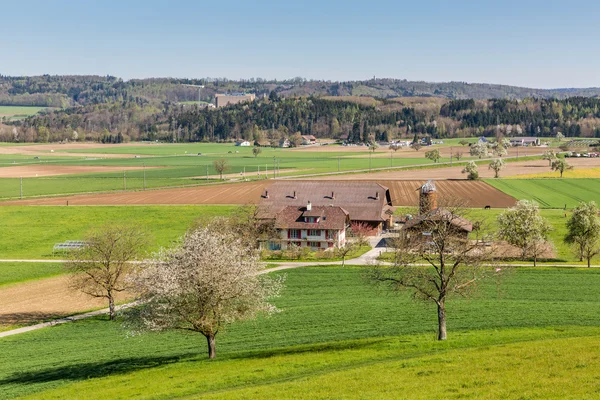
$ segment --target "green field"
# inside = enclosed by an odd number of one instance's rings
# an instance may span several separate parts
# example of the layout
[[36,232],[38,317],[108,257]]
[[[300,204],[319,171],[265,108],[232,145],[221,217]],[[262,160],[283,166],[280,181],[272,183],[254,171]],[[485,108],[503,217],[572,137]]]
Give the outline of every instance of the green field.
[[46,107],[22,106],[0,106],[0,119],[5,117],[7,121],[23,119],[29,116],[34,115],[43,110],[47,109]]
[[61,274],[65,272],[63,265],[60,263],[30,263],[20,262],[12,263],[2,262],[0,265],[0,287],[4,285],[18,283],[30,280],[34,280]]
[[283,311],[270,318],[235,324],[217,337],[217,361],[205,360],[205,339],[197,334],[175,332],[129,337],[121,324],[95,319],[63,325],[0,340],[0,353],[11,362],[0,363],[0,383],[5,399],[27,394],[35,398],[171,398],[207,395],[217,398],[301,398],[310,393],[312,398],[563,398],[566,393],[581,398],[596,397],[600,321],[596,313],[600,302],[595,290],[600,283],[600,270],[554,268],[518,269],[500,280],[487,282],[473,299],[453,299],[449,305],[448,314],[449,341],[442,343],[434,341],[436,325],[434,307],[411,301],[409,294],[390,295],[364,283],[361,268],[315,267],[287,271],[287,288],[275,304]]
[[583,201],[600,200],[600,179],[588,178],[590,179],[564,179],[485,179],[487,183],[508,194],[520,200],[533,200],[539,203],[541,208],[573,208]]
[[51,257],[54,244],[70,240],[82,240],[87,231],[100,225],[116,223],[130,224],[144,228],[149,231],[154,251],[160,246],[168,246],[188,229],[195,219],[205,216],[225,215],[236,207],[226,206],[141,206],[121,207],[117,206],[63,207],[11,207],[0,207],[0,216],[3,226],[0,230],[0,258],[37,259]]

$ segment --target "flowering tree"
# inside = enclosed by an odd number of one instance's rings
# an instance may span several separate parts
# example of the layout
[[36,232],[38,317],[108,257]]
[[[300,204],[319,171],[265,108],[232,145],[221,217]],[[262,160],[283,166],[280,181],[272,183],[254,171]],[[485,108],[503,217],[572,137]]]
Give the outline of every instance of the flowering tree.
[[512,245],[521,249],[522,253],[522,257],[533,256],[535,267],[537,258],[546,246],[549,232],[551,231],[551,226],[540,214],[537,202],[526,200],[521,200],[514,206],[498,216],[497,220],[499,229],[498,232],[499,237]]
[[542,159],[547,160],[549,161],[549,165],[550,167],[552,166],[552,162],[556,160],[557,159],[557,155],[555,151],[556,150],[550,149],[543,153],[542,158]]
[[499,172],[505,167],[505,163],[503,159],[499,158],[494,160],[489,164],[489,169],[494,170],[495,174],[495,178],[499,178]]
[[488,147],[486,143],[482,142],[477,142],[479,143],[472,144],[469,151],[472,156],[480,158],[489,156],[488,155]]
[[424,154],[426,158],[431,160],[435,163],[439,162],[439,161],[441,157],[439,149],[435,149],[435,150],[428,151]]
[[470,161],[465,167],[462,171],[462,173],[466,173],[468,174],[467,178],[470,180],[475,180],[479,179],[479,176],[477,164],[473,161]]
[[216,358],[216,335],[228,324],[238,320],[251,319],[262,313],[269,314],[278,311],[268,300],[278,295],[282,286],[282,278],[273,279],[261,274],[263,268],[258,261],[257,252],[242,241],[237,234],[211,230],[209,225],[186,234],[180,246],[160,253],[148,264],[139,269],[133,280],[138,293],[141,306],[131,313],[132,320],[141,323],[141,326],[151,330],[180,329],[201,333],[207,339],[209,359]]

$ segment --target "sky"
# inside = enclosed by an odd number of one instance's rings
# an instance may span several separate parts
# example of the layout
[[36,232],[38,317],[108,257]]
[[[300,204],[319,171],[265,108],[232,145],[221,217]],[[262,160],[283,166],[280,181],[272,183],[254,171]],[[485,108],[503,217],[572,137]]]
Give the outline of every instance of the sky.
[[436,82],[455,81],[504,84],[537,88],[600,87],[600,23],[600,2],[589,0],[570,2],[550,0],[454,1],[431,0],[395,1],[320,0],[272,1],[133,0],[23,0],[3,2],[0,8],[1,22],[0,75],[75,74],[113,75],[125,79],[155,77],[199,78],[208,77],[285,79],[294,77],[338,81],[390,78]]

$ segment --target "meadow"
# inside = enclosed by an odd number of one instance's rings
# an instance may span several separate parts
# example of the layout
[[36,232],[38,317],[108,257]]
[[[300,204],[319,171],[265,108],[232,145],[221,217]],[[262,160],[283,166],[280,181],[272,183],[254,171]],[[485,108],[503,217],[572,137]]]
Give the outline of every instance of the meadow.
[[0,265],[0,288],[4,285],[13,284],[59,275],[65,273],[64,266],[60,263],[46,263],[6,262],[2,262]]
[[600,179],[587,178],[577,179],[561,178],[563,179],[486,179],[485,181],[496,188],[514,197],[519,200],[534,200],[543,208],[568,209],[576,207],[581,201],[591,201],[600,199]]
[[[123,207],[115,206],[47,207],[6,206],[0,208],[0,219],[3,223],[3,227],[0,231],[0,258],[11,259],[42,259],[51,258],[54,244],[72,240],[83,240],[90,229],[107,224],[130,224],[148,230],[151,240],[151,249],[156,250],[161,246],[169,246],[183,234],[197,218],[226,215],[236,207],[226,206],[135,206]],[[9,268],[0,262],[0,269]],[[55,257],[60,258],[59,253]]]
[[436,319],[434,306],[412,301],[408,293],[396,295],[381,291],[365,282],[363,277],[364,267],[311,267],[287,271],[286,291],[274,302],[282,311],[271,317],[232,325],[217,337],[217,361],[206,361],[204,338],[199,334],[176,332],[130,335],[120,322],[112,323],[103,318],[90,319],[2,339],[0,343],[0,353],[10,362],[0,363],[0,383],[5,399],[29,394],[33,398],[167,398],[207,396],[218,398],[300,398],[310,391],[314,398],[397,398],[403,394],[412,398],[563,398],[565,393],[581,397],[593,397],[596,390],[599,341],[597,309],[600,301],[593,290],[600,282],[600,271],[570,268],[522,268],[483,284],[473,299],[453,298],[448,305],[448,342],[435,342]]
[[0,106],[0,118],[5,117],[9,121],[14,120],[23,119],[29,116],[34,115],[43,110],[47,109],[46,107],[24,106]]

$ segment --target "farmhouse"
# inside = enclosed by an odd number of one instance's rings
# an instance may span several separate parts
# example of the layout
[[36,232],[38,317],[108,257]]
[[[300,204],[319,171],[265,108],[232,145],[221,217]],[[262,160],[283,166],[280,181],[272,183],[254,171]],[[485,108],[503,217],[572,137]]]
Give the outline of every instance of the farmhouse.
[[303,247],[309,247],[313,250],[326,249],[336,247],[344,247],[346,240],[346,230],[350,225],[349,213],[339,206],[314,206],[309,202],[304,206],[286,206],[275,216],[275,227],[277,231],[279,242],[271,242],[270,249],[287,249],[292,246]]
[[407,221],[402,228],[403,233],[407,238],[417,240],[426,240],[432,235],[431,227],[440,226],[440,221],[446,221],[447,224],[442,224],[446,227],[453,230],[457,236],[466,238],[473,229],[473,226],[471,222],[454,214],[446,209],[438,207],[437,196],[437,190],[433,181],[429,181],[418,189],[420,191],[419,202],[419,215],[414,218]]
[[343,181],[300,181],[290,180],[275,182],[266,189],[261,197],[260,203],[265,218],[273,218],[288,206],[303,207],[310,202],[313,208],[322,206],[331,207],[340,207],[348,213],[352,224],[360,223],[368,228],[369,234],[374,236],[390,226],[394,209],[388,188],[375,182]]
[[239,146],[246,147],[250,146],[252,144],[248,141],[244,140],[236,140],[235,145],[235,146]]
[[511,138],[509,139],[512,146],[539,146],[541,143],[538,137],[517,137],[515,138]]
[[255,94],[237,93],[231,94],[216,94],[215,98],[216,100],[216,108],[237,104],[245,102],[250,102],[255,100]]
[[302,135],[302,140],[301,144],[304,145],[309,145],[316,144],[316,137],[312,135]]

